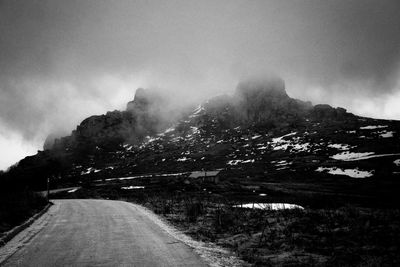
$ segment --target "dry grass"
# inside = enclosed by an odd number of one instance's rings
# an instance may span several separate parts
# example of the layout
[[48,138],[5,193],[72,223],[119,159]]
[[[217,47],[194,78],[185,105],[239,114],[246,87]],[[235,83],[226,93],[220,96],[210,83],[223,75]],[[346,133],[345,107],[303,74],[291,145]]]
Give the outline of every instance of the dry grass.
[[232,208],[232,204],[219,197],[207,197],[199,195],[191,196],[185,195],[170,197],[159,195],[146,199],[144,203],[158,213],[163,215],[173,223],[198,240],[211,241],[223,246],[228,247],[234,251],[242,258],[255,266],[312,266],[316,265],[345,266],[378,266],[387,265],[391,266],[400,264],[400,211],[392,209],[373,209],[369,208],[345,207],[337,209],[299,210],[283,210],[279,211]]

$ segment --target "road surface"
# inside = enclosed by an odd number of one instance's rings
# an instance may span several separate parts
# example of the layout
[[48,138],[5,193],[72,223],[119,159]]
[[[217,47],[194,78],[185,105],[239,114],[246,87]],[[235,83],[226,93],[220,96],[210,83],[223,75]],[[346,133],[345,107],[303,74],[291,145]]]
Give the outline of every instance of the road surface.
[[145,213],[141,207],[127,202],[104,200],[54,200],[55,205],[49,210],[50,215],[39,231],[21,246],[4,262],[0,265],[9,266],[207,266],[193,251],[190,247],[175,239],[160,227]]

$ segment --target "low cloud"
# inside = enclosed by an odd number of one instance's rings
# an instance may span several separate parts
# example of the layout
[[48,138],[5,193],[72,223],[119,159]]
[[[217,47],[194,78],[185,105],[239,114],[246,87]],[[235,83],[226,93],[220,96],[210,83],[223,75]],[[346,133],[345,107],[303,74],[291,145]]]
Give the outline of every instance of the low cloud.
[[304,1],[241,1],[237,0],[205,1],[53,1],[16,1],[6,0],[0,2],[0,125],[3,132],[13,133],[32,144],[41,143],[50,132],[69,133],[81,120],[90,115],[104,113],[108,110],[124,109],[127,102],[133,99],[136,87],[156,87],[165,89],[179,101],[194,101],[222,93],[233,91],[238,81],[247,76],[267,72],[275,72],[285,80],[288,93],[293,97],[344,107],[357,114],[383,118],[400,119],[399,111],[394,102],[399,97],[400,5],[398,0]]

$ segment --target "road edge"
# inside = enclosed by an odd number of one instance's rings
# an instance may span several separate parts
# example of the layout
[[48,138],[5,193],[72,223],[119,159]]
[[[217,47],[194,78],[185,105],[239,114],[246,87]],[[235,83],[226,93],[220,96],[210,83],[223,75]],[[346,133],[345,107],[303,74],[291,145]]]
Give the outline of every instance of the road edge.
[[205,263],[211,267],[222,267],[226,266],[237,267],[248,266],[246,262],[237,257],[234,252],[226,248],[221,247],[214,243],[210,242],[205,242],[197,240],[186,234],[171,223],[164,217],[154,213],[155,212],[145,206],[133,202],[123,201],[132,205],[136,207],[142,214],[146,216],[163,230],[175,239],[181,242],[191,248]]
[[17,235],[31,225],[45,213],[49,210],[48,209],[54,204],[50,201],[42,210],[38,212],[21,224],[4,233],[4,236],[0,238],[0,248],[4,246]]

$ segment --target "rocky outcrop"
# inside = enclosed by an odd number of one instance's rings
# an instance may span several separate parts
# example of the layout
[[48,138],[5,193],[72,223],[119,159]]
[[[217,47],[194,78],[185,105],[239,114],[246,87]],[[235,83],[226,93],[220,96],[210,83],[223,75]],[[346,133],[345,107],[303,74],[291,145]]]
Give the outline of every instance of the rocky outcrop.
[[256,98],[269,99],[288,99],[289,97],[285,90],[285,86],[284,82],[281,78],[277,77],[270,77],[268,78],[257,78],[245,80],[239,83],[236,89],[236,95],[248,102],[253,102]]
[[[183,110],[176,99],[171,96],[156,90],[137,89],[134,100],[129,102],[125,111],[113,111],[102,115],[92,116],[82,121],[70,135],[62,138],[49,137],[45,144],[45,151],[23,160],[16,170],[21,171],[21,176],[35,172],[41,177],[48,173],[59,172],[71,169],[73,165],[95,164],[94,158],[105,162],[110,161],[117,162],[122,160],[117,152],[123,150],[127,147],[131,147],[124,166],[137,165],[139,161],[134,161],[132,154],[141,153],[139,148],[147,136],[155,136],[171,126],[181,133],[200,130],[207,136],[207,141],[214,140],[221,133],[225,134],[238,126],[244,131],[279,132],[295,131],[308,127],[316,121],[321,122],[325,121],[342,123],[344,119],[355,117],[341,108],[333,108],[328,105],[317,105],[313,107],[311,103],[291,98],[286,92],[284,81],[276,77],[268,77],[245,80],[238,85],[234,94],[215,97],[204,103],[194,113],[192,108],[188,110]],[[149,152],[149,156],[153,159],[156,155]],[[127,143],[139,146],[122,146]],[[186,142],[182,137],[179,141]],[[147,164],[152,165],[151,160]]]
[[43,145],[43,150],[48,150],[52,149],[54,145],[56,140],[59,136],[55,134],[51,133],[53,134],[51,134],[47,136]]
[[242,82],[238,85],[236,92],[236,96],[238,99],[238,111],[243,121],[257,124],[258,123],[267,123],[271,122],[275,124],[281,122],[288,122],[293,120],[300,119],[304,116],[307,110],[311,108],[310,104],[290,98],[286,92],[284,82],[281,78],[273,77],[268,79],[254,80],[250,80]]
[[353,114],[347,113],[346,109],[338,107],[339,108],[334,108],[329,105],[325,104],[320,104],[314,106],[311,112],[311,117],[315,120],[319,121],[328,120],[337,120],[341,121],[354,116]]
[[312,107],[311,103],[298,100],[289,97],[285,89],[285,85],[283,80],[277,77],[270,77],[262,79],[250,79],[239,83],[233,96],[220,96],[212,99],[204,105],[207,114],[213,117],[223,125],[229,128],[240,125],[258,125],[266,127],[276,127],[290,125],[296,123],[305,119]]
[[[204,104],[205,112],[204,116],[198,116],[198,126],[207,125],[211,121],[218,122],[221,128],[232,128],[239,125],[243,126],[258,125],[262,127],[275,128],[300,125],[309,117],[315,120],[342,120],[349,114],[342,108],[333,108],[328,105],[317,105],[313,108],[310,102],[305,102],[291,98],[287,94],[284,81],[278,77],[268,77],[244,80],[238,84],[235,94],[231,96],[225,95],[213,98]],[[113,111],[102,115],[92,116],[82,121],[70,137],[66,137],[58,140],[50,139],[46,141],[46,149],[51,148],[53,141],[58,149],[73,148],[79,149],[91,147],[92,151],[96,146],[112,150],[123,143],[140,144],[146,136],[155,135],[176,121],[183,113],[178,108],[171,104],[171,98],[158,90],[147,90],[138,88],[135,94],[134,100],[129,102],[125,111]]]
[[137,144],[141,142],[145,136],[155,134],[161,128],[166,126],[163,123],[162,116],[165,103],[164,98],[152,90],[146,90],[139,88],[135,94],[134,100],[128,103],[126,111],[114,111],[101,115],[92,116],[82,121],[72,133],[71,136],[58,139],[48,137],[45,148],[49,149],[53,147],[59,150],[72,149],[81,149],[85,148],[86,152],[90,147],[93,149],[97,147],[107,148],[109,150],[116,148],[122,143],[128,143]]
[[170,106],[167,97],[157,90],[151,89],[147,90],[140,88],[136,92],[134,100],[128,103],[126,111],[128,115],[132,118],[134,131],[131,131],[126,134],[129,134],[125,138],[131,142],[137,140],[139,140],[146,135],[154,134],[168,125],[165,115]]

